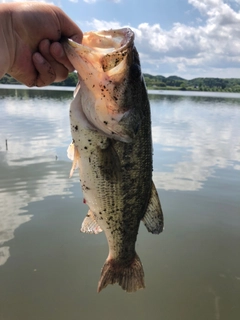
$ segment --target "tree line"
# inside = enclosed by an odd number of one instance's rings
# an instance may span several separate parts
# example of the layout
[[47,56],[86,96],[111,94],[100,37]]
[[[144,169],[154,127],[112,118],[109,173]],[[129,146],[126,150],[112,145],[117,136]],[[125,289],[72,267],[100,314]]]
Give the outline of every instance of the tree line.
[[240,79],[234,78],[206,78],[200,77],[189,80],[176,76],[171,76],[167,77],[161,76],[155,76],[148,74],[144,74],[146,84],[149,89],[168,90],[175,90],[198,91],[212,91],[216,92],[220,91],[225,92],[240,92]]
[[[163,90],[173,90],[196,91],[211,91],[236,92],[240,92],[240,79],[234,78],[227,78],[229,79],[221,78],[196,78],[189,80],[176,76],[165,77],[161,75],[157,75],[143,74],[148,89]],[[69,75],[67,79],[59,83],[54,83],[51,85],[64,86],[76,86],[78,79],[78,75],[74,72],[68,74]],[[8,75],[5,75],[0,81],[1,84],[20,84],[15,79]]]

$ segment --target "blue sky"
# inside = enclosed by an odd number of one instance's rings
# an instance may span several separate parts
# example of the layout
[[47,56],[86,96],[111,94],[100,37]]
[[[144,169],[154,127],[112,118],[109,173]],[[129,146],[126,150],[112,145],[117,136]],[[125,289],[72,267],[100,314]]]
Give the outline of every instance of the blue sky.
[[132,28],[135,33],[135,43],[141,58],[142,69],[144,73],[167,75],[177,75],[189,79],[197,77],[219,77],[226,78],[235,77],[239,78],[240,72],[240,0],[148,0],[144,1],[138,0],[54,0],[48,1],[62,8],[79,26],[83,31],[98,30],[128,26]]

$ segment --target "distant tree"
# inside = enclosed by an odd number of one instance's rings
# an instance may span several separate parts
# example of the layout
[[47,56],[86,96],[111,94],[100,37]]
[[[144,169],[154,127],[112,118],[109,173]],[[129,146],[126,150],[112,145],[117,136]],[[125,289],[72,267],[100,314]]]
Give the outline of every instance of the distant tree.
[[166,84],[164,82],[160,81],[159,80],[158,86],[161,87],[166,87]]
[[182,91],[185,91],[186,89],[186,85],[183,81],[183,83],[181,83],[180,87]]
[[70,73],[67,79],[66,80],[66,85],[69,86],[76,86],[76,85],[78,81],[78,77],[76,73]]

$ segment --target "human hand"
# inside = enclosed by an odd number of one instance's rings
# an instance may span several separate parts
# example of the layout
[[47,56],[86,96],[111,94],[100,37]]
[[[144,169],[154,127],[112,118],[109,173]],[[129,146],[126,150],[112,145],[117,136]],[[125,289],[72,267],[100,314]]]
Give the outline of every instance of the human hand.
[[4,12],[3,16],[0,9],[0,17],[4,19],[2,24],[7,44],[8,58],[7,56],[8,67],[5,71],[19,81],[29,86],[44,86],[56,81],[64,80],[67,76],[69,71],[73,71],[73,67],[67,58],[61,45],[58,41],[63,37],[68,37],[79,43],[82,41],[82,32],[74,22],[59,8],[53,5],[42,3],[27,2],[23,3],[15,3],[1,4],[1,8]]
[[43,39],[39,44],[38,49],[39,51],[33,54],[33,63],[35,67],[38,72],[37,87],[45,86],[53,82],[59,82],[67,78],[69,72],[74,71],[74,68],[68,59],[62,46],[60,42],[55,42],[51,43],[51,41],[47,39]]

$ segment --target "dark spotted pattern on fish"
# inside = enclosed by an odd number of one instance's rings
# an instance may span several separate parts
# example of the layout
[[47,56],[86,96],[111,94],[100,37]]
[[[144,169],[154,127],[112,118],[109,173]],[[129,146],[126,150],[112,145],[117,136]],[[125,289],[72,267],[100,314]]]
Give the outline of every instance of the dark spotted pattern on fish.
[[150,109],[146,88],[141,71],[139,57],[133,42],[134,37],[131,29],[121,29],[84,34],[83,45],[73,43],[64,45],[69,59],[78,72],[81,86],[78,90],[74,100],[71,105],[70,115],[71,129],[74,144],[75,156],[73,162],[73,168],[78,167],[85,201],[89,208],[89,212],[83,222],[81,230],[85,232],[94,233],[105,232],[109,247],[109,255],[103,267],[98,287],[98,293],[109,284],[117,283],[129,293],[145,287],[144,280],[144,274],[141,262],[135,251],[135,246],[140,222],[143,221],[149,231],[153,233],[160,233],[163,229],[163,217],[158,195],[152,180],[152,147]]

